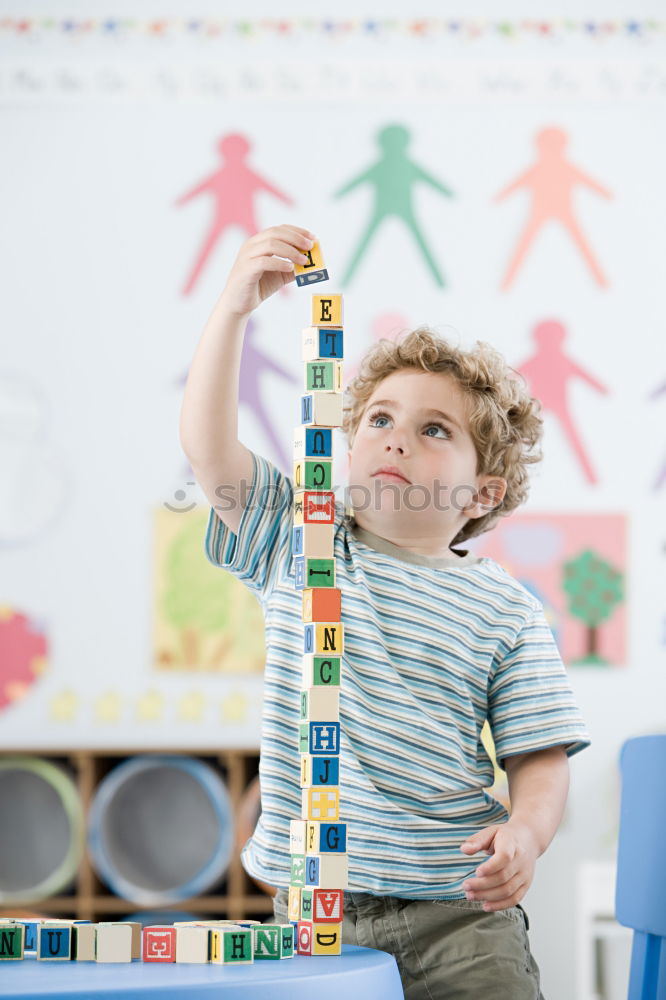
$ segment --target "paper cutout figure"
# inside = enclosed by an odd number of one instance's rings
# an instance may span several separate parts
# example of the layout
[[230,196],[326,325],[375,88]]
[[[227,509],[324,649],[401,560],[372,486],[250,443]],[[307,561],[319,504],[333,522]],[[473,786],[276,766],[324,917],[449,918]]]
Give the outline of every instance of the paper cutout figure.
[[203,547],[209,508],[199,508],[188,513],[173,513],[163,509],[155,512],[155,642],[154,665],[157,670],[172,672],[209,672],[246,675],[263,673],[265,661],[264,622],[259,602],[241,582],[228,573],[222,573],[207,560]]
[[569,409],[568,394],[568,382],[575,377],[581,378],[599,393],[605,394],[609,391],[605,386],[565,354],[562,347],[566,334],[563,324],[554,320],[546,320],[534,326],[533,335],[537,352],[517,369],[527,379],[532,395],[539,399],[545,412],[553,412],[558,419],[568,441],[574,452],[589,483],[597,483],[597,477],[585,452]]
[[287,205],[293,206],[292,199],[251,169],[245,161],[251,148],[249,141],[242,134],[228,134],[219,141],[218,149],[224,159],[224,164],[177,199],[175,205],[180,206],[205,192],[213,197],[214,218],[198,256],[182,291],[183,296],[190,294],[199,278],[208,258],[213,251],[217,242],[229,227],[236,226],[244,230],[248,237],[258,232],[259,227],[256,220],[254,204],[257,193],[263,191],[270,193]]
[[568,231],[584,258],[598,284],[602,287],[607,287],[608,283],[575,217],[572,203],[574,187],[584,185],[607,199],[612,199],[612,194],[598,182],[565,159],[565,149],[568,139],[567,133],[559,128],[549,127],[537,132],[536,141],[538,155],[536,163],[497,194],[493,201],[498,202],[520,189],[527,189],[531,195],[530,215],[508,267],[500,288],[505,291],[510,287],[532,243],[543,224],[550,220],[560,222]]
[[[658,474],[653,487],[655,491],[661,489],[661,488],[666,480],[666,462],[665,462]],[[648,397],[652,400],[656,399],[666,393],[666,382],[656,390]]]
[[445,283],[434,259],[427,246],[416,219],[412,203],[412,189],[417,182],[421,181],[450,198],[454,194],[445,186],[408,158],[407,152],[410,136],[408,129],[400,125],[391,125],[383,128],[377,136],[382,156],[376,163],[334,193],[334,198],[340,198],[362,184],[367,183],[374,187],[375,199],[373,215],[367,228],[346,271],[342,284],[348,284],[373,235],[383,220],[394,215],[403,220],[412,234],[438,286],[443,287]]
[[47,667],[48,646],[46,636],[42,628],[38,623],[12,608],[3,605],[0,609],[0,711],[23,698],[32,686],[43,674]]

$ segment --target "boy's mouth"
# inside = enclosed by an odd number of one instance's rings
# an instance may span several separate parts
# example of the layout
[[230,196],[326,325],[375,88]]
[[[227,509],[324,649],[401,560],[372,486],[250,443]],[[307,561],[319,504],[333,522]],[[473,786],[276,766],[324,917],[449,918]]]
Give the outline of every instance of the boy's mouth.
[[382,466],[372,474],[373,478],[379,475],[396,479],[409,484],[410,482],[396,466]]

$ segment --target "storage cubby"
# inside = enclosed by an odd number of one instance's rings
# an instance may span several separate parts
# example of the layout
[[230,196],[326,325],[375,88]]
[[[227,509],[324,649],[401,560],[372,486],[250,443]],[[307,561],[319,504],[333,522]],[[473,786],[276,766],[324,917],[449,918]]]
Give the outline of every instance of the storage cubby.
[[[93,749],[0,751],[0,759],[30,757],[52,762],[65,770],[75,783],[86,820],[97,788],[105,776],[119,764],[131,758],[169,755],[201,760],[208,764],[224,782],[230,799],[234,818],[234,844],[230,861],[222,882],[210,893],[155,907],[139,905],[114,893],[100,878],[93,867],[86,844],[74,883],[68,891],[54,896],[22,902],[0,903],[0,914],[28,912],[46,916],[53,915],[76,919],[101,920],[117,919],[142,911],[154,909],[220,917],[246,917],[265,920],[272,912],[272,899],[269,887],[260,886],[247,875],[240,862],[239,820],[244,812],[247,820],[247,809],[243,810],[244,796],[258,774],[259,755],[257,749],[230,749],[212,753],[208,750],[166,748],[147,751],[143,749],[101,750]],[[3,808],[11,810],[11,802],[3,802]],[[240,831],[243,840],[252,830]]]

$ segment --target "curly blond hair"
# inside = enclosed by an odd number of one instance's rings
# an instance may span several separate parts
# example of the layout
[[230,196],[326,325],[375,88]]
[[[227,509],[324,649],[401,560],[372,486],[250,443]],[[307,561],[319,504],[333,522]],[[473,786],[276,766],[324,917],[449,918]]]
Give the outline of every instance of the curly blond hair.
[[345,387],[342,430],[350,448],[368,401],[379,383],[392,373],[404,369],[448,374],[453,377],[466,397],[469,428],[477,453],[476,473],[503,477],[507,483],[505,496],[499,505],[479,518],[470,518],[452,541],[452,545],[490,530],[500,518],[509,514],[526,500],[529,492],[528,466],[541,460],[540,444],[543,428],[539,401],[529,395],[523,377],[513,370],[491,345],[480,341],[470,350],[459,349],[425,326],[402,334],[395,342],[384,338],[373,344],[361,361],[359,372]]

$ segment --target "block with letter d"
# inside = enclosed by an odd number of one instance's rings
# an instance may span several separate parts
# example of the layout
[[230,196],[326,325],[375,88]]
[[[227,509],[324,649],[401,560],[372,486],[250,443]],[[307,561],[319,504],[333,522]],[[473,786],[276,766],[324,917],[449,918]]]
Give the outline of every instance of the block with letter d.
[[308,258],[307,263],[295,262],[294,266],[294,270],[297,286],[303,286],[308,285],[328,280],[329,275],[324,263],[324,259],[319,242],[315,242],[310,250],[302,250],[303,254]]
[[302,424],[313,424],[318,426],[335,427],[341,427],[343,420],[343,393],[338,391],[313,391],[300,396],[300,419]]
[[320,491],[305,490],[294,492],[293,509],[293,524],[328,524],[333,525],[335,521],[335,493],[330,491]]
[[302,595],[302,618],[303,622],[341,621],[341,590],[337,588],[305,588]]
[[308,787],[302,789],[302,819],[324,822],[335,822],[339,821],[340,799],[339,787],[326,786],[322,787]]
[[316,956],[335,955],[341,955],[342,943],[342,927],[341,923],[336,924],[328,923],[319,923],[313,920],[312,929],[312,954]]
[[307,559],[332,559],[334,555],[334,536],[335,530],[333,525],[323,524],[302,524],[292,526],[292,550],[294,557],[301,556]]
[[303,330],[302,339],[302,358],[303,362],[325,359],[332,359],[343,360],[344,338],[342,327],[324,327],[312,326]]

